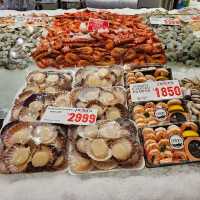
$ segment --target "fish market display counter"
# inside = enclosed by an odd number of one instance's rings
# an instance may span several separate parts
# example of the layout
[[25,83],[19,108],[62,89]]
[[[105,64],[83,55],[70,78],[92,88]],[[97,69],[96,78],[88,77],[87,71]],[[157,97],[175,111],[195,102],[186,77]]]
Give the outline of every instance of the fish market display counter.
[[[0,11],[0,31],[0,116],[8,113],[3,125],[12,122],[1,131],[0,157],[0,184],[1,200],[37,200],[96,199],[100,200],[123,199],[199,199],[200,170],[199,157],[200,83],[198,77],[200,73],[200,40],[198,36],[200,29],[198,18],[200,6],[196,3],[196,8],[185,10],[181,13],[177,11],[168,12],[163,9],[115,9],[99,12],[93,8],[89,11],[64,10],[32,12]],[[63,112],[73,112],[67,123],[79,126],[65,126],[56,124],[58,118],[47,116],[48,106],[57,111],[64,106]],[[156,85],[152,91],[156,91],[157,96],[136,94],[138,84],[143,85]],[[142,14],[143,18],[137,16],[134,14]],[[94,67],[85,67],[89,65]]]

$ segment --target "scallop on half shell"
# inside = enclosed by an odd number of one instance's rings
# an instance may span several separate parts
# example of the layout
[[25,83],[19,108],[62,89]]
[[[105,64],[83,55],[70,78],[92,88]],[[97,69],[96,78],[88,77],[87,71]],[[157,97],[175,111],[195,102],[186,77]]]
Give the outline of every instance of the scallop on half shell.
[[91,125],[87,126],[79,126],[76,130],[77,133],[80,137],[85,138],[97,138],[98,136],[98,126],[96,125]]
[[112,157],[112,153],[107,144],[105,140],[100,138],[97,138],[99,139],[95,139],[90,141],[89,142],[87,146],[87,150],[86,151],[88,156],[94,160],[99,161],[105,161],[111,158]]

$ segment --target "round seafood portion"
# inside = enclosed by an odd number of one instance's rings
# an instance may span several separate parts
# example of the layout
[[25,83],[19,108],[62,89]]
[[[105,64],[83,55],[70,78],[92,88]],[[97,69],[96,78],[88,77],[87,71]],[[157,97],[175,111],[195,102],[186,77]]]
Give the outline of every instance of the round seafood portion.
[[[142,159],[143,152],[142,151],[142,147],[137,140],[135,136],[137,130],[132,122],[128,120],[120,119],[122,120],[110,121],[99,121],[96,125],[90,126],[80,126],[76,128],[72,129],[72,135],[73,137],[72,142],[73,146],[72,151],[70,158],[70,169],[75,173],[83,173],[87,171],[99,171],[97,170],[105,171],[113,169],[124,168],[135,168]],[[135,129],[131,128],[134,126]]]
[[2,142],[0,145],[0,156],[1,160],[0,167],[0,173],[11,173],[30,172],[49,171],[53,171],[63,169],[67,166],[67,137],[65,134],[65,130],[59,126],[41,123],[37,123],[17,122],[17,121],[9,124],[4,127],[1,134],[1,138]]

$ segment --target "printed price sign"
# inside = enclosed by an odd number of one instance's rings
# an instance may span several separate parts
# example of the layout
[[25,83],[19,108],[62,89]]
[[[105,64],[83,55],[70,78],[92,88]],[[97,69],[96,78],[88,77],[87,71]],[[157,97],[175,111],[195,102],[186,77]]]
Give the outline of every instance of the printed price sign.
[[88,32],[101,31],[101,32],[106,31],[108,31],[109,27],[109,22],[106,20],[96,19],[90,18],[89,20],[87,30],[88,28]]
[[163,17],[150,17],[150,23],[154,25],[168,25],[177,26],[181,25],[181,23],[179,19],[175,19]]
[[78,108],[72,108],[58,107],[48,106],[41,120],[43,122],[52,123],[65,124],[84,125],[91,125],[96,123],[97,115],[97,111],[96,109]]
[[166,80],[168,81],[164,81],[150,82],[134,84],[130,85],[131,98],[133,102],[148,101],[155,101],[171,99],[178,98],[183,98],[181,88],[178,80]]

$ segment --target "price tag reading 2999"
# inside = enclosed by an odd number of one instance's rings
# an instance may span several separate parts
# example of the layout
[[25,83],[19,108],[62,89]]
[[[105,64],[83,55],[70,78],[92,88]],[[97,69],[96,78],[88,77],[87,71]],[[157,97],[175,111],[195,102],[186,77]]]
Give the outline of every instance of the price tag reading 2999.
[[167,80],[165,81],[149,82],[134,84],[133,83],[130,87],[131,97],[133,102],[148,101],[155,101],[172,99],[177,98],[182,98],[182,93],[180,85],[178,80]]
[[92,125],[96,123],[97,115],[97,111],[96,109],[80,108],[74,108],[58,107],[48,106],[41,120],[43,122],[52,123],[65,124],[84,125]]

